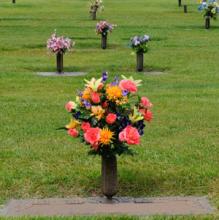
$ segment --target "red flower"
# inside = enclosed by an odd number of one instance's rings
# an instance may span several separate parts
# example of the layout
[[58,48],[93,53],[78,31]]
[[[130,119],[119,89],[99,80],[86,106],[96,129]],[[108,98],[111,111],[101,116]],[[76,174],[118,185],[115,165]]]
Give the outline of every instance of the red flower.
[[68,132],[69,135],[73,137],[77,137],[79,133],[76,129],[69,129]]
[[141,101],[140,103],[142,107],[147,108],[153,107],[152,106],[152,104],[147,97],[143,97],[142,96]]
[[109,124],[113,124],[116,120],[117,118],[116,114],[110,113],[109,113],[106,118],[106,122]]
[[133,81],[129,80],[121,80],[119,84],[119,87],[123,90],[125,90],[131,93],[133,93],[137,92],[137,87],[135,83]]
[[85,133],[89,128],[90,130],[91,126],[89,122],[82,122],[81,127],[81,128]]
[[100,129],[98,128],[89,128],[86,132],[85,134],[84,132],[84,137],[86,142],[92,145],[92,146],[96,151],[98,148],[98,144],[100,143],[98,143],[100,139]]
[[124,129],[123,130],[123,131],[119,133],[119,140],[123,142],[127,142],[127,144],[131,145],[135,145],[140,143],[140,136],[137,129],[129,125]]
[[93,92],[91,95],[91,99],[93,103],[97,104],[100,103],[100,96],[97,92]]
[[139,111],[142,115],[144,117],[144,121],[145,120],[149,122],[153,119],[153,115],[152,112],[146,109],[139,109]]
[[108,106],[108,102],[106,101],[102,103],[102,107],[105,108],[109,107]]
[[145,120],[149,122],[152,120],[153,116],[152,112],[148,110],[146,110],[144,117]]

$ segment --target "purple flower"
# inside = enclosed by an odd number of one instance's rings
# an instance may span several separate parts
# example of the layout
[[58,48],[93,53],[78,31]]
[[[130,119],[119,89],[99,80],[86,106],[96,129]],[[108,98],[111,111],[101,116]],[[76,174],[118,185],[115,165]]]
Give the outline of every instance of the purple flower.
[[82,102],[86,108],[90,108],[92,106],[91,103],[86,100],[82,99]]
[[113,86],[117,86],[119,83],[119,77],[117,75],[114,79],[114,81],[110,84]]
[[82,97],[83,93],[82,91],[78,90],[77,93],[79,97]]
[[102,75],[102,82],[105,82],[108,78],[108,73],[107,72],[103,72]]
[[123,96],[127,96],[129,92],[127,90],[123,90],[122,93]]

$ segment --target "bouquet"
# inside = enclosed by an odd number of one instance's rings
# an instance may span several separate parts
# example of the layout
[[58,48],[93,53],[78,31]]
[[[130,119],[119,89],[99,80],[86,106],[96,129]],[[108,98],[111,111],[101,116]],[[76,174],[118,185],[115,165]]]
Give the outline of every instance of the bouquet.
[[207,16],[212,18],[215,19],[216,19],[218,11],[219,11],[219,6],[216,0],[211,0],[207,1],[205,0],[205,1],[203,0],[200,5],[198,9],[199,11],[203,11],[204,15],[204,17],[208,17]]
[[97,10],[102,11],[104,7],[103,4],[102,0],[91,0],[90,5],[90,13],[93,13],[99,11]]
[[133,153],[131,146],[139,144],[141,136],[144,134],[145,121],[151,122],[153,116],[150,110],[152,104],[147,97],[141,97],[137,95],[138,88],[141,84],[141,80],[135,80],[131,77],[127,79],[124,75],[120,81],[116,76],[113,82],[108,82],[108,73],[103,73],[101,78],[97,79],[93,78],[89,81],[85,79],[85,86],[83,90],[79,91],[75,101],[69,101],[65,106],[66,110],[73,116],[69,124],[65,126],[68,134],[74,138],[78,137],[90,147],[90,153],[105,156],[120,155],[124,153],[131,154]]
[[115,25],[111,24],[106,21],[99,21],[101,22],[97,23],[96,28],[96,33],[98,34],[107,35],[108,32],[112,32],[113,28],[114,30]]
[[71,41],[71,39],[63,37],[64,36],[58,37],[57,37],[56,33],[53,33],[49,39],[48,38],[47,44],[47,48],[52,52],[57,54],[60,53],[64,54],[65,52],[70,50],[72,46],[76,45],[75,44],[75,43]]
[[148,50],[148,46],[147,44],[150,39],[151,38],[147,35],[143,35],[145,36],[136,36],[131,39],[131,46],[136,52],[137,53],[146,53]]

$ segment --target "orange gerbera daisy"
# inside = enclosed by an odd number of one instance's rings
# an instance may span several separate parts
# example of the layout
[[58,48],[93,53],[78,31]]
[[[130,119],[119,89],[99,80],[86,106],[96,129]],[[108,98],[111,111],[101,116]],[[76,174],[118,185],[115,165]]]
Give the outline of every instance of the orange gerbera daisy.
[[119,86],[108,86],[106,90],[107,98],[109,100],[114,101],[122,97],[122,91]]
[[104,145],[109,145],[112,141],[114,133],[107,128],[103,128],[100,133],[100,143]]
[[90,88],[86,88],[83,92],[82,98],[86,100],[89,100],[91,98],[91,94],[92,90]]

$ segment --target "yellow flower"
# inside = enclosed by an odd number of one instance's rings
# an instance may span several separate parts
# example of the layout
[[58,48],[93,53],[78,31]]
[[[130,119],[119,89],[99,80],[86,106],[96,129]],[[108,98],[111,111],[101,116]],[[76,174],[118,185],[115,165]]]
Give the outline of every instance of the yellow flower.
[[109,145],[112,141],[114,133],[107,128],[103,128],[100,133],[100,143],[104,145]]
[[91,108],[91,112],[92,112],[91,116],[94,116],[99,120],[102,118],[105,112],[105,110],[100,106],[92,106]]
[[107,98],[109,100],[114,101],[122,97],[122,90],[118,87],[120,86],[108,86],[106,90]]
[[67,129],[72,129],[77,128],[80,124],[80,122],[76,120],[72,119],[71,120],[69,124],[64,127]]
[[124,96],[121,100],[116,100],[116,104],[118,105],[122,105],[128,103],[128,98]]
[[132,123],[135,123],[139,121],[144,119],[144,118],[141,113],[140,113],[136,107],[134,107],[134,109],[133,114],[129,115],[129,118]]

